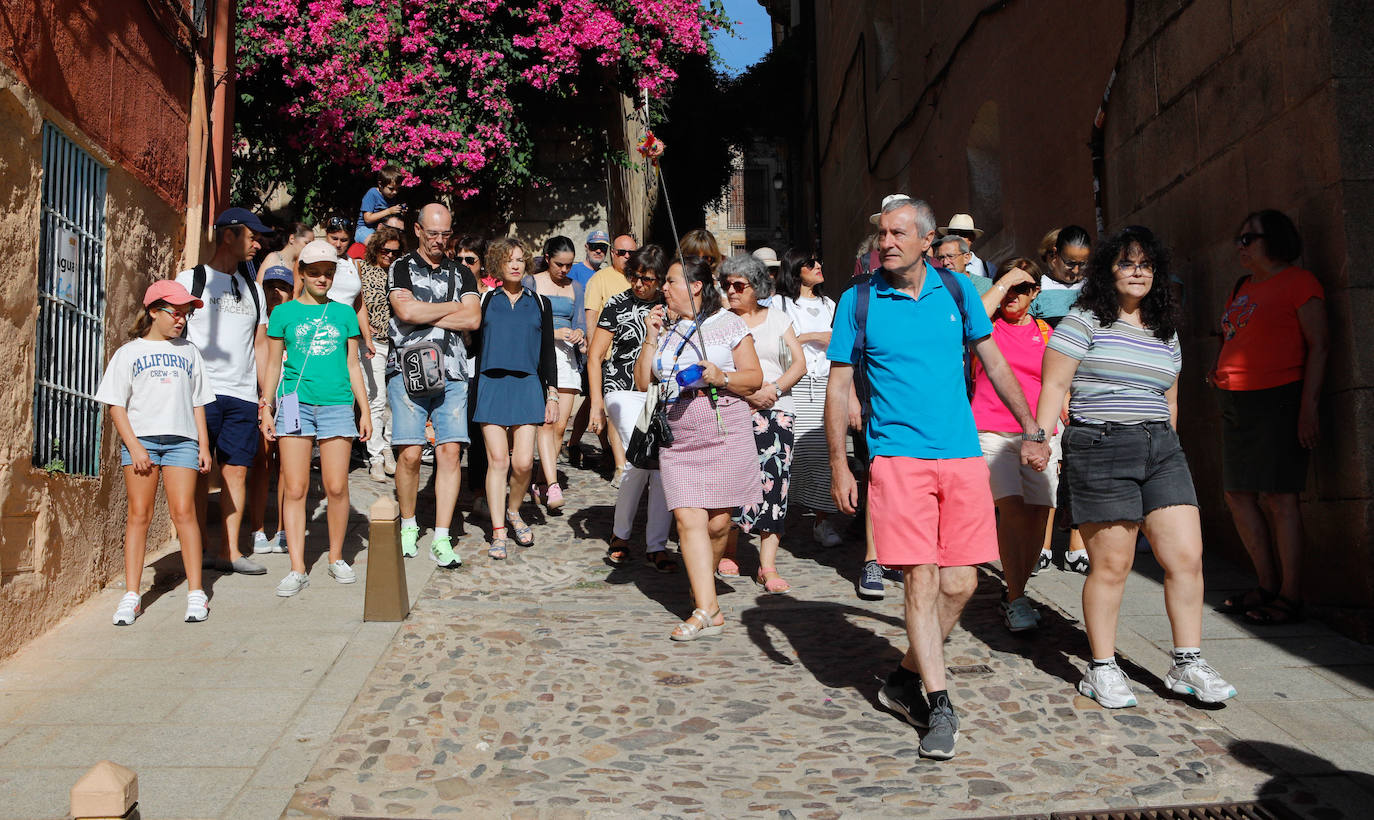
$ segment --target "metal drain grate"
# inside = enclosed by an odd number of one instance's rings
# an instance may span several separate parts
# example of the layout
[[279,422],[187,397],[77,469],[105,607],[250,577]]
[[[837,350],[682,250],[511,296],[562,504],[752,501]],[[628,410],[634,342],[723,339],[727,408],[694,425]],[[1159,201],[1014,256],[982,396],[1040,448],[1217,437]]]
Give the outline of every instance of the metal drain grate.
[[946,668],[946,673],[951,676],[991,675],[993,671],[989,665],[984,664],[972,664],[974,665],[951,666]]
[[1112,809],[1058,812],[982,818],[978,820],[1298,820],[1298,816],[1278,804],[1272,803],[1249,802],[1245,803],[1223,803],[1150,808]]

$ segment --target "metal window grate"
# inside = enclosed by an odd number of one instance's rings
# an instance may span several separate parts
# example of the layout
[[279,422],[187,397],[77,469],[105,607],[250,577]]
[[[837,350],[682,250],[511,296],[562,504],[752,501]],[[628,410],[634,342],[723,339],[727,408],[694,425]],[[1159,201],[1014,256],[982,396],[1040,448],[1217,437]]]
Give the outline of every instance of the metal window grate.
[[101,407],[94,397],[103,368],[105,301],[105,217],[107,170],[51,123],[44,123],[43,134],[43,166],[38,291],[39,313],[35,344],[34,439],[33,463],[40,468],[82,475],[96,475],[100,469]]

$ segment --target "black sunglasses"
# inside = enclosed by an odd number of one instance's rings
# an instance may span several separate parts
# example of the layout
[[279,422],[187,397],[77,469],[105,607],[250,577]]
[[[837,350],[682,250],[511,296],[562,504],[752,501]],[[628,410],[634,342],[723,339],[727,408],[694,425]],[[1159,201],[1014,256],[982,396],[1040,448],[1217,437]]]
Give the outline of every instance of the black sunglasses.
[[632,282],[656,283],[658,281],[657,276],[636,274],[631,274],[626,277]]
[[802,266],[805,267],[815,267],[822,264],[822,260],[817,257],[811,257],[803,261]]
[[635,251],[632,249],[614,249],[613,254],[618,257],[627,257]]
[[1265,234],[1256,232],[1247,232],[1240,235],[1235,241],[1238,246],[1243,247],[1248,247],[1258,239],[1265,238]]
[[477,256],[471,255],[461,255],[456,257],[457,261],[470,266],[477,264],[479,260]]

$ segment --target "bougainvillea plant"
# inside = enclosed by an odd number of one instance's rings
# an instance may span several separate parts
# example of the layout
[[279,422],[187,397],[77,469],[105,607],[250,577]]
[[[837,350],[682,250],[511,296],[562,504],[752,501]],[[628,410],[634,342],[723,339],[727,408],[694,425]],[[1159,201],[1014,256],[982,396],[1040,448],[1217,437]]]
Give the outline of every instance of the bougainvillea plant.
[[249,171],[248,185],[319,163],[364,171],[395,162],[409,173],[407,184],[425,183],[464,199],[488,186],[511,187],[538,181],[532,167],[531,112],[543,100],[577,95],[584,85],[609,77],[626,93],[663,96],[676,78],[675,68],[686,55],[707,53],[712,31],[728,25],[719,1],[681,0],[240,0],[238,32],[239,136],[236,164]]

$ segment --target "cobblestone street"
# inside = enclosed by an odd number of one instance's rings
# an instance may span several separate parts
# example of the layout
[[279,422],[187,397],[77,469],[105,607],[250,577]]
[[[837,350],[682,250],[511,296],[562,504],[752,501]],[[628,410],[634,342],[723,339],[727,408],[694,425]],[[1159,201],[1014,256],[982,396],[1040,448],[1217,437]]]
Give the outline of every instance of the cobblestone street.
[[883,602],[862,602],[854,594],[855,546],[824,550],[814,545],[803,520],[785,540],[779,568],[794,586],[791,596],[766,596],[750,579],[752,550],[741,548],[743,578],[719,586],[728,627],[721,638],[674,645],[667,633],[690,609],[685,575],[659,575],[642,562],[614,571],[601,561],[614,491],[592,473],[572,471],[569,513],[536,528],[537,545],[500,564],[484,557],[482,532],[470,523],[462,539],[463,569],[432,574],[414,609],[293,799],[286,815],[440,816],[454,814],[532,816],[680,815],[829,817],[875,815],[980,816],[1064,809],[1170,805],[1272,796],[1323,817],[1314,795],[1296,782],[1272,779],[1273,767],[1202,711],[1161,693],[1162,668],[1129,667],[1141,706],[1110,713],[1074,691],[1087,646],[1077,622],[1042,599],[1044,625],[1034,637],[1013,638],[997,617],[998,579],[988,571],[947,648],[951,694],[963,721],[957,757],[946,764],[920,760],[915,730],[877,707],[876,692],[905,645],[896,586]]

